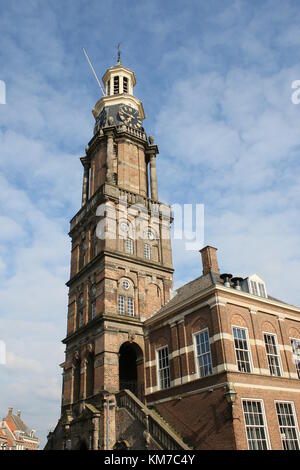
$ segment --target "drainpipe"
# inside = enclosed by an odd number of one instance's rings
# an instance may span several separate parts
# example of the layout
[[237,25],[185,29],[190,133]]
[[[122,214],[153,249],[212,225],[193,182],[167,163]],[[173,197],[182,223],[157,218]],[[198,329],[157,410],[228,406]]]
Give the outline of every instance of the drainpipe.
[[106,450],[109,450],[109,445],[110,441],[109,436],[110,429],[109,418],[109,393],[106,398]]
[[180,352],[180,347],[179,330],[179,325],[177,321],[176,323],[176,329],[177,341],[177,345],[179,353],[179,370],[181,382],[181,384],[183,383],[182,376],[182,358]]

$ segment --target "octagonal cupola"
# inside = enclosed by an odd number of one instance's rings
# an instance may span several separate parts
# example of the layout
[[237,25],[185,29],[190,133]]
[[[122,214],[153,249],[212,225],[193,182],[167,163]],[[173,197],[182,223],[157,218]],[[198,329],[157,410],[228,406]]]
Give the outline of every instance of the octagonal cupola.
[[119,57],[116,65],[107,69],[102,78],[104,86],[104,95],[97,102],[93,110],[95,121],[94,134],[100,129],[107,126],[116,125],[116,126],[125,124],[140,130],[142,127],[142,123],[145,118],[145,115],[142,102],[133,94],[133,89],[136,84],[136,80],[134,72],[130,69],[122,65]]
[[116,66],[110,67],[105,73],[102,78],[105,88],[105,95],[108,96],[124,94],[133,95],[133,88],[136,83],[134,72],[127,68],[122,65],[120,61]]

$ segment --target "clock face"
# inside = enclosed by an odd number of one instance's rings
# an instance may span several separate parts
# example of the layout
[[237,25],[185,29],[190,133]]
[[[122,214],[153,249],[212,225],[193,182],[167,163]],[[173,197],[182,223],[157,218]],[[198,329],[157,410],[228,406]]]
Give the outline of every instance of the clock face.
[[142,125],[142,121],[139,116],[139,112],[135,109],[131,107],[126,105],[122,105],[119,109],[119,117],[122,122],[126,125],[131,127],[135,129],[141,129]]

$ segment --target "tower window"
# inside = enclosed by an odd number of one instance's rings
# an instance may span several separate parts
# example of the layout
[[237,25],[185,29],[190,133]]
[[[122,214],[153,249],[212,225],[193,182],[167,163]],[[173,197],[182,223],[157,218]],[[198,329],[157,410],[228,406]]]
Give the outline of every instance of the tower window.
[[125,315],[125,297],[123,295],[119,295],[118,298],[118,311],[120,315]]
[[276,335],[267,333],[264,334],[264,339],[266,350],[267,357],[270,373],[273,376],[281,376],[281,367],[280,358],[277,345],[277,339]]
[[157,350],[158,373],[159,387],[161,389],[165,389],[170,387],[170,372],[169,359],[168,346],[165,346]]
[[111,84],[110,80],[108,80],[107,89],[107,95],[110,96],[111,92]]
[[114,79],[114,94],[119,94],[119,76],[115,76]]
[[79,400],[80,396],[80,391],[81,373],[81,364],[80,360],[75,364],[74,377],[74,381],[73,398],[73,402],[75,402]]
[[130,316],[134,316],[134,302],[132,297],[128,297],[127,300],[127,314]]
[[238,368],[239,371],[242,372],[250,373],[252,369],[250,351],[248,341],[248,332],[246,328],[233,327],[233,333],[235,350]]
[[79,328],[83,326],[83,310],[80,310],[79,315]]
[[128,93],[128,79],[127,77],[123,77],[123,93]]
[[204,377],[208,375],[212,374],[212,361],[210,348],[209,337],[209,333],[207,328],[194,335],[195,337],[196,353],[198,365],[198,371],[199,377]]
[[144,257],[149,260],[151,259],[151,248],[149,244],[145,243],[144,246]]
[[133,240],[129,238],[126,239],[126,244],[125,249],[126,247],[126,253],[131,254],[133,254]]
[[96,314],[96,303],[94,300],[91,305],[91,319],[93,320],[95,318]]
[[92,254],[91,252],[91,257],[96,257],[98,254],[98,241],[97,232],[96,234],[97,227],[95,227],[92,234],[91,241],[91,248]]
[[150,228],[150,229],[147,230],[147,236],[148,240],[153,240],[157,239],[157,236],[155,231],[154,230]]

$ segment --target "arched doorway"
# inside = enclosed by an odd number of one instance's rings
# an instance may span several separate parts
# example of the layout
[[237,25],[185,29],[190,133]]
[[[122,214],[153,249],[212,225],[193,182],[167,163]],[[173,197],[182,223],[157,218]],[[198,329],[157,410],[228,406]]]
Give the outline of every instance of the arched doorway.
[[88,446],[85,440],[81,440],[79,443],[78,448],[78,450],[83,451],[84,451],[88,450]]
[[119,390],[128,389],[133,393],[140,399],[143,400],[144,390],[144,374],[143,353],[140,347],[136,343],[124,342],[120,348],[119,353]]

